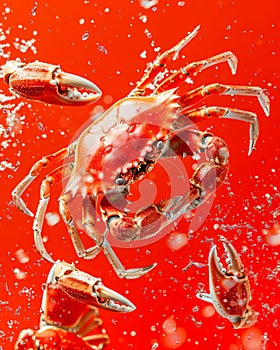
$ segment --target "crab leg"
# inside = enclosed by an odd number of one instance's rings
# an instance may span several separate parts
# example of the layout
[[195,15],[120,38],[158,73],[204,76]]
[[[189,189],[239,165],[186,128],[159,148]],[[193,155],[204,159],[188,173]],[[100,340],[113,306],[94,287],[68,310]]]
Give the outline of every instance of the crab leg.
[[[237,120],[244,121],[250,123],[250,129],[249,131],[250,139],[248,155],[250,155],[255,147],[256,142],[258,138],[259,132],[259,125],[256,113],[241,110],[237,109],[220,107],[216,106],[211,106],[209,107],[205,107],[194,109],[190,111],[185,112],[184,115],[194,122],[198,121],[199,119],[212,117],[232,119]],[[177,125],[177,127],[181,128],[180,122],[184,124],[184,121],[180,119],[180,121]],[[185,123],[188,123],[187,119]]]
[[12,195],[14,202],[18,209],[25,213],[25,214],[30,216],[34,216],[32,212],[27,208],[24,202],[20,197],[27,188],[41,172],[43,169],[48,167],[74,154],[77,143],[78,142],[74,142],[67,147],[62,149],[55,153],[45,156],[40,160],[35,163],[32,167],[29,173],[16,187],[13,191]]
[[200,26],[197,26],[194,30],[177,44],[173,47],[162,54],[154,61],[148,71],[144,75],[141,80],[137,83],[135,89],[134,88],[128,96],[141,96],[145,94],[145,90],[147,87],[153,80],[157,75],[159,73],[165,68],[168,61],[172,59],[175,60],[178,58],[179,53],[197,34],[199,30]]
[[105,238],[101,246],[102,249],[109,262],[110,262],[115,271],[120,278],[133,279],[140,277],[153,269],[157,264],[158,263],[154,263],[150,265],[143,268],[125,269],[115,253],[112,248],[108,242]]
[[61,166],[46,176],[46,177],[42,182],[40,189],[40,201],[38,205],[36,213],[33,224],[34,238],[35,243],[36,247],[41,255],[50,262],[54,263],[54,261],[51,257],[46,250],[41,236],[42,228],[47,206],[50,198],[50,189],[51,185],[61,181],[64,176],[70,177],[73,167],[73,163],[68,163],[68,164]]
[[262,89],[258,87],[244,86],[237,86],[225,85],[216,83],[205,86],[202,86],[185,94],[178,98],[177,102],[183,107],[186,107],[194,104],[200,102],[209,96],[213,94],[226,95],[230,95],[253,96],[257,97],[267,117],[269,114],[270,110],[269,106],[270,102],[268,98]]
[[[82,338],[92,330],[102,325],[103,323],[99,315],[98,311],[96,307],[91,307],[86,310],[86,311],[82,316],[81,320],[80,320],[77,331]],[[99,337],[102,335],[100,334],[94,336],[98,336],[98,340],[99,339],[104,339]],[[79,292],[78,289],[77,292]]]
[[[73,163],[69,163],[56,169],[48,175],[42,182],[40,189],[40,201],[36,213],[34,220],[33,226],[34,236],[35,245],[39,252],[44,258],[53,263],[54,261],[45,248],[42,238],[41,234],[46,210],[50,197],[50,187],[54,184],[60,182],[62,179],[70,176],[72,172],[73,167]],[[70,236],[76,250],[81,256],[86,257],[90,256],[90,258],[95,257],[98,252],[97,249],[92,248],[87,250],[84,247],[79,235],[78,234],[73,223],[71,226],[71,232]]]
[[102,227],[100,229],[96,229],[96,226],[98,221],[96,218],[96,198],[92,195],[90,196],[86,196],[83,201],[82,212],[82,223],[85,228],[86,232],[91,239],[93,239],[96,244],[97,244],[96,249],[100,251],[100,245],[103,241],[103,236],[104,235],[99,232],[104,232],[105,228],[105,226],[103,222],[101,222]]
[[183,82],[191,75],[197,74],[203,70],[212,66],[220,63],[227,62],[231,70],[232,74],[236,74],[237,64],[237,57],[231,52],[230,51],[211,57],[207,59],[191,63],[182,68],[171,75],[162,82],[156,89],[153,93],[159,93],[177,87]]
[[[102,228],[98,228],[96,225],[97,221],[95,215],[95,210],[91,210],[93,209],[92,202],[95,202],[95,198],[93,201],[86,197],[83,203],[83,224],[88,235],[93,239],[97,246],[90,248],[97,254],[102,249],[105,255],[117,274],[121,278],[134,279],[139,277],[143,275],[148,272],[156,266],[156,264],[151,265],[143,268],[138,268],[126,270],[120,261],[107,240],[106,237],[108,233],[108,230],[102,231]],[[101,235],[100,232],[105,232]]]
[[92,248],[85,249],[75,225],[74,220],[71,213],[69,209],[68,203],[72,200],[72,194],[70,192],[63,194],[59,199],[59,208],[60,214],[63,220],[67,227],[68,232],[70,236],[76,252],[78,256],[83,258],[86,259],[91,259],[95,257],[98,253],[100,250],[98,246],[90,247]]

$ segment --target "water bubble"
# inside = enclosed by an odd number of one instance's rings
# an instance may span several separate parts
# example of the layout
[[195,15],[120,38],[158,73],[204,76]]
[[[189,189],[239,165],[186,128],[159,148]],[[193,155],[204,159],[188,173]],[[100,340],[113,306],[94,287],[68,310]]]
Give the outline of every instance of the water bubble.
[[14,43],[14,47],[22,53],[26,53],[29,49],[35,54],[37,54],[37,50],[35,46],[34,45],[36,41],[37,40],[33,38],[28,40],[22,39],[20,40],[17,38]]
[[16,258],[17,258],[20,263],[24,264],[28,262],[29,262],[29,258],[28,254],[23,250],[25,249],[18,249],[15,253]]
[[166,334],[170,334],[176,331],[176,323],[174,319],[174,318],[173,314],[172,316],[168,317],[163,323],[162,327],[164,331]]
[[147,22],[147,16],[141,14],[139,17],[142,22],[145,23]]
[[140,4],[143,8],[148,9],[152,7],[153,6],[158,4],[158,0],[140,0]]
[[85,41],[89,38],[90,34],[89,35],[89,31],[85,31],[85,32],[82,36],[82,40]]
[[38,122],[38,129],[42,131],[45,131],[44,124],[42,122]]
[[50,226],[54,226],[60,221],[60,217],[58,213],[52,212],[48,212],[50,213],[46,213],[45,217],[48,225]]
[[208,305],[204,307],[201,312],[203,317],[208,318],[212,317],[215,313],[215,310],[213,306],[212,305]]
[[253,327],[243,332],[241,337],[243,349],[246,350],[261,350],[262,348],[262,334],[260,330],[257,328]]
[[38,2],[34,2],[34,6],[31,11],[31,15],[34,16],[38,15],[37,14],[37,10]]
[[185,341],[186,341],[187,335],[186,330],[182,327],[177,327],[176,323],[174,319],[174,316],[170,316],[164,321],[163,325],[163,329],[165,333],[165,334],[162,335],[161,341],[166,348],[171,349],[175,349],[180,348]]
[[276,246],[280,245],[280,225],[276,225],[269,229],[263,230],[263,234],[265,237],[265,239],[266,243],[272,246]]
[[170,235],[167,242],[168,247],[173,250],[178,250],[185,246],[188,242],[188,238],[186,234],[177,232],[175,232]]
[[18,268],[15,268],[13,271],[15,275],[16,278],[20,280],[22,280],[26,278],[27,276],[26,272],[22,271]]
[[103,47],[105,46],[99,45],[97,48],[97,49],[107,55],[108,53],[108,52],[107,48]]
[[140,57],[146,59],[147,57],[147,52],[145,49],[141,54],[140,52]]

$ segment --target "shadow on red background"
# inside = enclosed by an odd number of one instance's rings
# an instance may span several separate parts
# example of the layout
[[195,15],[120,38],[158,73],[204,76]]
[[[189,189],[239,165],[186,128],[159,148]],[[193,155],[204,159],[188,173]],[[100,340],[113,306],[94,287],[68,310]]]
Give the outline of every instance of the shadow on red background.
[[[210,105],[234,106],[259,113],[261,131],[256,151],[248,158],[248,125],[234,121],[209,121],[198,126],[202,129],[206,128],[225,139],[230,149],[230,171],[227,182],[215,195],[211,210],[202,226],[188,237],[188,243],[179,250],[172,249],[172,234],[152,244],[135,249],[115,248],[125,267],[145,266],[156,261],[158,265],[151,273],[137,280],[129,281],[118,279],[103,255],[91,261],[81,261],[76,257],[65,228],[61,222],[52,227],[45,225],[44,235],[47,240],[47,248],[58,258],[76,262],[81,269],[103,279],[104,283],[127,296],[138,307],[134,313],[123,315],[102,312],[105,326],[111,338],[109,349],[206,349],[251,350],[279,348],[279,288],[277,264],[279,260],[279,247],[267,244],[263,233],[279,223],[278,175],[279,165],[278,121],[279,101],[278,95],[280,18],[276,0],[261,2],[251,1],[160,1],[150,9],[143,9],[138,1],[28,1],[21,2],[9,0],[0,7],[2,16],[0,42],[1,66],[8,59],[18,58],[27,62],[37,59],[47,62],[60,64],[65,71],[85,76],[96,83],[103,90],[103,98],[94,106],[71,108],[51,106],[19,100],[1,101],[1,123],[7,129],[7,111],[9,102],[18,105],[17,122],[8,136],[1,131],[1,214],[0,339],[0,349],[11,350],[21,329],[37,327],[42,290],[50,264],[40,258],[33,245],[32,220],[16,210],[11,202],[11,191],[27,173],[34,161],[69,144],[76,131],[87,121],[93,110],[97,112],[126,95],[140,77],[147,63],[155,59],[155,48],[168,49],[199,24],[201,28],[199,33],[183,52],[188,62],[208,57],[230,49],[237,55],[239,62],[237,76],[232,76],[226,64],[211,68],[198,76],[194,86],[215,82],[259,86],[267,89],[271,102],[271,116],[266,118],[256,100],[249,98],[216,97],[206,102]],[[234,330],[229,322],[215,313],[208,318],[206,304],[195,297],[197,290],[208,290],[207,259],[212,241],[218,241],[219,234],[234,242],[249,275],[253,297],[251,306],[260,313],[258,323],[249,330]],[[25,198],[30,208],[35,210],[39,194],[40,179],[28,189]],[[52,192],[52,199],[48,211],[58,213],[57,200],[62,187],[58,186]],[[163,327],[167,319],[176,321],[177,332],[167,336]],[[174,232],[187,233],[189,222],[183,218]],[[21,248],[28,255],[28,262],[21,263],[16,254]],[[1,83],[1,93],[9,97],[8,87]],[[190,262],[198,262],[201,266],[184,269]],[[181,341],[176,344],[176,335]]]

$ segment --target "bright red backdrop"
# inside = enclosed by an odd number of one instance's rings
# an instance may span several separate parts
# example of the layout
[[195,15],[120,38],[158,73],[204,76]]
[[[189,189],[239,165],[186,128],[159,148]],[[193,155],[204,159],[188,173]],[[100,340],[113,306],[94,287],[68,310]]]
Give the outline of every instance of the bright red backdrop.
[[[58,258],[76,262],[81,269],[103,279],[104,283],[124,294],[136,304],[137,310],[131,314],[123,315],[101,312],[105,325],[111,337],[111,344],[107,349],[176,349],[175,345],[167,346],[163,325],[175,320],[178,330],[169,336],[173,342],[176,336],[182,339],[180,349],[237,350],[279,349],[279,288],[277,264],[279,260],[279,246],[267,245],[263,231],[278,224],[279,200],[278,194],[279,176],[278,112],[280,108],[278,95],[280,18],[276,0],[258,1],[249,0],[161,1],[150,9],[141,8],[139,0],[109,1],[30,1],[8,0],[0,5],[2,34],[0,40],[1,65],[8,59],[19,58],[27,62],[37,59],[47,62],[60,64],[64,70],[88,77],[102,89],[103,97],[94,107],[64,108],[25,101],[16,116],[22,119],[13,129],[17,133],[6,136],[1,132],[1,177],[0,326],[0,349],[11,350],[21,328],[37,328],[42,288],[51,264],[42,260],[33,245],[32,219],[18,212],[11,202],[11,191],[26,174],[35,160],[68,144],[77,130],[87,121],[92,110],[97,111],[115,101],[127,94],[141,75],[146,66],[155,56],[154,48],[168,49],[200,23],[201,27],[199,34],[183,51],[188,62],[207,57],[230,49],[237,55],[239,62],[237,76],[232,76],[226,64],[207,70],[197,78],[195,85],[214,82],[260,86],[266,89],[271,100],[271,116],[266,118],[255,98],[214,97],[206,103],[233,106],[258,112],[261,131],[256,151],[248,158],[248,125],[239,122],[210,120],[199,127],[209,129],[226,140],[230,149],[230,173],[226,184],[216,193],[211,210],[202,226],[189,237],[188,244],[176,251],[170,248],[170,235],[150,245],[135,249],[115,248],[125,267],[145,266],[157,260],[158,265],[150,274],[137,280],[128,281],[118,279],[102,254],[92,261],[82,261],[77,259],[64,226],[61,222],[52,228],[45,224],[44,235],[48,238],[47,247]],[[209,288],[207,266],[185,268],[191,261],[205,265],[212,240],[218,241],[219,234],[226,236],[240,253],[250,278],[253,299],[250,305],[260,313],[258,323],[249,330],[234,330],[229,322],[216,314],[207,314],[207,304],[195,298],[196,290]],[[38,199],[40,178],[28,191],[25,197],[30,207],[35,210]],[[57,201],[61,187],[53,189],[49,212],[58,212]],[[21,263],[15,255],[20,248],[30,257],[27,263]],[[1,102],[1,124],[6,128],[6,116],[7,102]],[[184,218],[173,232],[187,233],[188,223]],[[25,273],[25,279],[18,279],[18,270]],[[1,83],[3,94],[9,95],[7,87]],[[26,51],[18,46],[30,44]],[[20,99],[12,102],[19,105]]]

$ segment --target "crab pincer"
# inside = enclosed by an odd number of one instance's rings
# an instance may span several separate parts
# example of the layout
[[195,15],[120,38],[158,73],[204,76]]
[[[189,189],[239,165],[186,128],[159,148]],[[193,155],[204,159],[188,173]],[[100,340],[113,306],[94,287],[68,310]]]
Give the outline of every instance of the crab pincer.
[[37,61],[26,64],[18,61],[8,61],[2,68],[4,81],[8,84],[12,92],[15,94],[28,99],[52,104],[78,106],[83,106],[95,102],[101,95],[101,90],[93,83],[87,79],[73,74],[67,73],[61,70],[60,66]]
[[247,328],[252,326],[257,320],[258,313],[253,310],[249,305],[251,297],[250,287],[248,277],[244,270],[244,267],[240,258],[234,247],[223,235],[221,238],[227,257],[226,261],[227,267],[223,267],[217,254],[216,245],[211,248],[209,255],[209,284],[210,294],[198,292],[196,296],[200,299],[212,303],[217,312],[223,317],[231,321],[234,328]]
[[98,308],[119,312],[130,312],[135,310],[135,306],[126,298],[120,294],[104,285],[100,279],[92,276],[76,268],[73,264],[69,264],[65,262],[59,262],[54,264],[52,270],[50,271],[49,278],[52,286],[56,286],[69,296],[79,301]]

